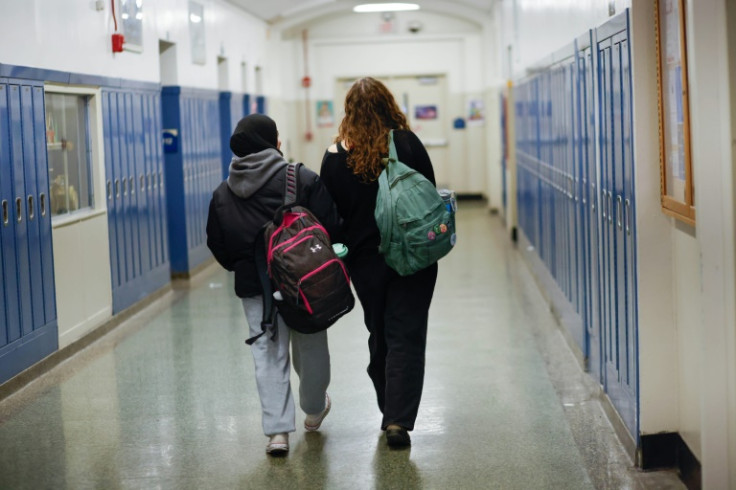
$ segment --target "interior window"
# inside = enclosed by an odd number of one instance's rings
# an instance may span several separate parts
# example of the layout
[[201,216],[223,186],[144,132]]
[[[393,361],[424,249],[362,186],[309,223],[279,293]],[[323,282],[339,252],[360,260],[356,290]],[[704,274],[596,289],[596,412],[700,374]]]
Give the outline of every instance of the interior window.
[[88,114],[89,96],[70,94],[46,93],[45,105],[46,113],[46,135],[50,184],[50,200],[52,216],[66,215],[87,208],[91,208],[94,204],[91,185],[90,152],[88,125]]

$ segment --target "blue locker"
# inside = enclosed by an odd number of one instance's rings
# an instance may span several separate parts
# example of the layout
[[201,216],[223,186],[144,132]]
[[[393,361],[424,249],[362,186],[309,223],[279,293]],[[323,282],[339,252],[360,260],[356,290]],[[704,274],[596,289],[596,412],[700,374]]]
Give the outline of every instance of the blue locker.
[[3,323],[0,327],[0,384],[45,357],[58,348],[58,338],[55,300],[50,216],[46,208],[48,193],[48,168],[45,145],[45,116],[43,86],[40,81],[0,79],[0,156],[2,167],[0,182],[0,243],[2,250],[0,270],[2,281],[0,288]]
[[169,239],[172,275],[186,275],[212,256],[206,246],[205,226],[209,200],[212,191],[222,178],[221,141],[219,107],[219,94],[213,91],[175,87],[164,87],[162,93],[162,104],[164,128],[179,131],[179,144],[177,150],[165,154],[166,166],[165,178],[167,190],[167,215],[169,219]]
[[128,307],[164,286],[169,280],[169,271],[166,248],[166,226],[161,173],[162,167],[160,113],[158,88],[121,88],[103,90],[103,129],[105,136],[106,181],[113,297],[113,313],[117,313]]
[[41,284],[38,290],[43,292],[44,317],[41,323],[45,325],[56,321],[56,306],[51,217],[49,198],[49,181],[48,166],[45,142],[45,99],[43,87],[37,85],[32,88],[34,137],[36,160],[36,194],[31,205],[38,227],[40,264],[41,272]]
[[266,100],[265,96],[260,95],[262,96],[257,96],[255,97],[256,103],[256,111],[254,112],[261,114],[265,114],[267,113]]
[[15,340],[21,336],[28,335],[33,329],[32,306],[32,289],[30,264],[31,246],[28,229],[28,222],[25,218],[25,205],[24,201],[25,189],[25,178],[23,154],[22,86],[18,84],[10,84],[8,93],[9,97],[10,127],[15,128],[9,133],[11,152],[11,165],[13,169],[13,211],[12,216],[15,222],[16,261],[17,265],[20,309],[20,330],[14,333],[10,340]]
[[[37,326],[42,326],[45,322],[45,310],[43,294],[42,260],[41,247],[33,244],[40,244],[40,231],[38,215],[36,211],[39,193],[37,187],[37,164],[40,159],[45,163],[45,150],[43,153],[44,157],[36,154],[36,140],[45,136],[45,124],[40,134],[36,135],[37,125],[34,119],[35,114],[34,107],[33,87],[24,84],[21,89],[21,114],[23,155],[22,159],[24,172],[25,193],[19,192],[23,199],[24,212],[29,246],[28,255],[30,274],[30,286],[32,291],[30,316],[32,329],[23,334],[28,334]],[[43,124],[43,95],[41,101],[41,121]]]
[[592,44],[592,31],[577,40],[577,48],[576,52],[578,72],[579,140],[578,152],[582,174],[579,188],[581,197],[580,208],[582,212],[583,238],[582,242],[584,270],[583,277],[585,300],[583,311],[583,317],[587,338],[585,352],[587,367],[597,381],[602,382],[601,371],[600,305],[599,236],[600,222],[598,194],[598,174],[596,162],[594,67],[594,59]]
[[117,161],[114,155],[118,148],[118,144],[114,139],[120,134],[116,131],[117,121],[114,116],[117,112],[117,98],[115,92],[104,92],[102,96],[103,130],[105,143],[104,147],[106,179],[106,203],[108,219],[108,227],[113,299],[114,304],[115,292],[121,283],[120,275],[122,267],[121,262],[120,248],[118,242],[118,206],[118,200],[114,160]]
[[0,348],[20,338],[20,304],[18,278],[18,268],[15,237],[15,198],[13,172],[15,170],[11,164],[10,141],[10,123],[8,100],[8,87],[7,80],[0,79],[0,241],[1,249],[0,262],[2,263],[4,296],[0,301],[4,302],[3,313],[4,321],[0,339]]
[[634,169],[631,127],[631,84],[628,18],[628,11],[596,30],[596,43],[599,59],[599,79],[601,134],[601,154],[606,156],[601,162],[601,189],[606,199],[606,216],[602,228],[606,238],[603,246],[604,272],[602,321],[604,362],[604,387],[633,437],[638,438],[638,359],[635,275],[635,234],[633,214],[634,201],[633,173]]
[[242,108],[244,117],[246,115],[252,114],[253,110],[252,103],[252,99],[250,94],[244,94],[243,99],[243,108]]

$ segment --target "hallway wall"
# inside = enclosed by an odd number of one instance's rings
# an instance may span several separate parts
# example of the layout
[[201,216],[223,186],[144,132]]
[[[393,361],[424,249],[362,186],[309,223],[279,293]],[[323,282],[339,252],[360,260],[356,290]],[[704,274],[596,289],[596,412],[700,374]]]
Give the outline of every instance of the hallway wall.
[[[284,143],[289,155],[301,160],[314,169],[318,169],[325,149],[333,140],[343,113],[342,100],[334,100],[336,80],[366,76],[398,76],[445,75],[448,83],[448,97],[445,112],[447,151],[447,172],[452,172],[453,180],[444,184],[452,185],[458,193],[490,195],[487,173],[497,167],[500,153],[498,141],[498,122],[491,105],[495,99],[487,90],[486,71],[489,59],[486,53],[493,48],[486,45],[482,25],[465,20],[421,12],[396,12],[394,19],[386,25],[379,14],[349,15],[326,18],[298,28],[292,27],[281,32],[282,38],[277,42],[283,63],[281,100],[273,101],[283,112],[273,111],[286,138]],[[466,119],[470,99],[484,100],[485,122],[479,126],[468,125],[465,129],[453,129],[452,123],[455,118]],[[319,128],[316,123],[316,100],[333,100],[335,122],[332,127]],[[308,91],[300,83],[306,72],[313,83]],[[409,22],[421,23],[419,33],[408,32]],[[306,62],[302,37],[303,29],[307,29]],[[306,140],[307,124],[311,125],[312,141]],[[442,162],[434,162],[441,170]],[[499,204],[501,196],[494,196]]]
[[[736,408],[736,322],[734,318],[734,179],[731,137],[734,115],[727,105],[735,81],[722,60],[730,59],[726,34],[726,2],[710,2],[708,8],[695,7],[695,1],[686,1],[691,116],[691,136],[695,190],[696,226],[687,225],[661,212],[657,106],[657,81],[653,2],[614,2],[617,13],[630,6],[633,61],[635,160],[636,164],[639,331],[640,435],[677,432],[702,465],[704,488],[736,486],[736,421],[733,416]],[[512,50],[501,63],[504,74],[512,78],[521,77],[539,61],[553,53],[558,46],[607,20],[609,2],[575,1],[559,5],[519,1],[500,4],[497,12],[502,18],[499,44]],[[733,25],[735,12],[727,12]],[[553,20],[565,16],[565,23]]]
[[[177,44],[177,84],[192,87],[218,89],[218,70],[215,61],[218,56],[227,58],[229,66],[228,90],[241,91],[243,86],[241,63],[246,62],[249,87],[253,88],[254,68],[259,65],[267,72],[275,63],[266,56],[266,23],[222,0],[203,0],[199,2],[204,6],[205,37],[207,62],[203,65],[191,63],[187,0],[159,0],[143,3],[143,52],[126,51],[114,54],[111,50],[111,35],[115,29],[109,0],[104,2],[104,11],[95,11],[95,2],[26,0],[21,2],[11,0],[0,0],[0,26],[4,39],[13,39],[17,41],[0,43],[0,63],[159,83],[159,39]],[[118,29],[122,30],[121,12],[117,12]]]

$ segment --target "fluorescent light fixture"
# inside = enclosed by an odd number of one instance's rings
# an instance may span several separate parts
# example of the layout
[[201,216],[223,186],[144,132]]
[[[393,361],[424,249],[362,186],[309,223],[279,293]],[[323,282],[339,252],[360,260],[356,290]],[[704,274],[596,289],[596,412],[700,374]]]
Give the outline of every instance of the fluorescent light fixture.
[[352,11],[359,13],[381,12],[404,11],[419,10],[419,5],[414,3],[368,3],[355,6]]

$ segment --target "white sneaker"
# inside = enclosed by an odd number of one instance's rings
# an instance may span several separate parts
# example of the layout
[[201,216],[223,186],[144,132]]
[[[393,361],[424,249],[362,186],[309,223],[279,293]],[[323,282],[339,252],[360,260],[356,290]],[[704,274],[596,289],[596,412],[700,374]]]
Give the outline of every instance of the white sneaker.
[[323,411],[317,414],[311,415],[307,415],[305,419],[304,426],[306,430],[310,432],[317,431],[320,427],[322,422],[329,412],[331,407],[331,401],[329,396],[326,392],[325,397],[325,407]]
[[269,442],[266,448],[266,454],[277,455],[284,454],[289,451],[288,437],[288,433],[280,433],[269,436]]

